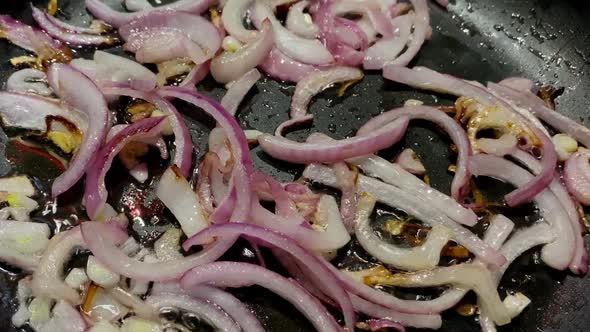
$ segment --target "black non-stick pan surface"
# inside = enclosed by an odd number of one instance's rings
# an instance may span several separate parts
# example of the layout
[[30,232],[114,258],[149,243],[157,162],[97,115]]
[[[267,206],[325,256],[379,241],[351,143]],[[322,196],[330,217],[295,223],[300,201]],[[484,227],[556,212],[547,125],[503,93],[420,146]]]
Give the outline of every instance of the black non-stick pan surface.
[[[433,38],[425,44],[415,63],[468,79],[482,81],[495,81],[511,76],[525,76],[542,83],[566,88],[557,101],[557,110],[581,122],[590,123],[590,3],[586,0],[457,0],[445,11],[431,2]],[[575,277],[565,272],[556,272],[539,263],[537,254],[533,251],[518,259],[505,275],[502,284],[505,289],[523,291],[533,303],[508,326],[499,329],[502,331],[588,331],[590,327],[590,278]],[[400,105],[408,98],[420,99],[429,104],[450,103],[450,98],[421,92],[383,80],[379,73],[369,73],[363,81],[349,89],[344,97],[338,97],[334,89],[321,93],[310,108],[316,119],[312,127],[301,129],[289,135],[294,138],[303,138],[313,131],[325,132],[336,138],[343,138],[354,133],[355,129],[374,115]],[[288,107],[294,87],[265,78],[259,82],[243,103],[237,116],[242,127],[271,132],[288,117]],[[426,165],[434,187],[448,193],[451,176],[446,170],[450,160],[449,141],[435,129],[417,122],[411,126],[403,144],[416,150]],[[297,311],[276,296],[258,288],[235,291],[236,295],[252,306],[269,331],[310,331],[314,330]],[[15,309],[15,282],[22,275],[6,266],[4,272],[0,272],[0,331],[18,331],[11,326],[10,318]],[[256,148],[251,152],[259,168],[283,181],[294,180],[302,169],[295,165],[275,161]],[[123,197],[114,204],[119,210],[128,211],[129,196],[140,191],[134,183],[124,177],[112,182],[111,195]],[[32,24],[28,0],[0,0],[0,12]],[[443,331],[478,331],[479,327],[473,318],[464,318],[453,312],[444,314]],[[62,17],[77,23],[89,22],[81,0],[59,0]],[[187,116],[186,120],[192,132],[194,141],[201,151],[205,150],[207,133],[212,123],[194,115]],[[25,52],[0,40],[0,81],[4,82],[13,69],[8,62],[9,58]],[[25,158],[13,168],[33,173],[42,184],[54,175],[39,163]],[[505,213],[522,225],[533,218],[533,208]],[[204,82],[198,89],[203,93],[219,98],[225,90],[211,82]],[[485,191],[497,195],[508,188],[490,180]],[[392,157],[401,147],[396,147],[385,153]],[[92,50],[79,50],[81,56],[88,56]],[[242,248],[234,248],[233,255],[243,254]],[[33,1],[44,8],[47,1]],[[196,326],[195,332],[208,329]],[[116,47],[113,52],[122,53]]]

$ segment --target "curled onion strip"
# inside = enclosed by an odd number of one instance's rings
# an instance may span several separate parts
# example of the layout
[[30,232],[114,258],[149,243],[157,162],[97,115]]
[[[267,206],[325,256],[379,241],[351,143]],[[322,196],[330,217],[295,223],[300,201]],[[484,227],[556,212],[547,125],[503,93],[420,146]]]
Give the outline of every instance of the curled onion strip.
[[465,96],[470,97],[487,106],[497,106],[512,112],[514,121],[527,123],[539,141],[542,156],[543,170],[528,183],[507,195],[506,200],[509,206],[516,206],[530,200],[537,194],[547,187],[552,180],[557,160],[555,148],[543,125],[529,111],[513,107],[505,101],[490,92],[480,85],[467,82],[449,75],[444,75],[424,67],[419,67],[412,69],[389,65],[384,68],[383,74],[385,78],[419,88],[451,94],[457,96]]
[[85,3],[88,11],[95,16],[116,27],[121,26],[139,17],[144,16],[150,12],[155,11],[161,11],[165,10],[186,12],[194,14],[200,14],[207,10],[212,5],[217,1],[215,0],[179,0],[167,5],[152,8],[132,13],[117,11],[111,8],[101,0],[86,0]]
[[169,115],[168,120],[172,128],[175,138],[175,152],[173,160],[173,164],[177,165],[181,171],[186,177],[190,173],[190,169],[192,161],[192,156],[193,146],[190,133],[181,115],[170,102],[160,97],[156,94],[135,90],[125,85],[114,85],[110,86],[103,86],[103,92],[108,95],[123,95],[144,100],[153,104],[164,113]]
[[225,312],[215,305],[202,300],[189,297],[185,295],[175,294],[166,294],[162,295],[152,295],[146,299],[146,303],[154,308],[156,311],[168,307],[174,307],[191,313],[203,319],[211,324],[216,328],[222,331],[233,332],[239,332],[241,329],[234,320],[231,319]]
[[[379,202],[404,211],[429,224],[440,224],[450,229],[453,233],[453,239],[460,244],[464,246],[478,257],[490,264],[501,266],[505,263],[505,258],[475,235],[468,230],[464,228],[428,205],[423,204],[421,200],[406,194],[403,190],[366,176],[360,175],[358,181],[358,189],[359,193],[365,192],[375,197]],[[306,178],[333,187],[337,187],[337,181],[333,170],[327,167],[316,164],[312,164],[304,170],[303,175]]]
[[[232,214],[232,220],[246,220],[249,213],[251,201],[250,179],[253,169],[253,164],[250,154],[247,141],[243,131],[233,116],[223,109],[221,105],[215,101],[209,98],[192,91],[182,88],[166,87],[158,91],[162,96],[176,98],[183,100],[201,108],[215,119],[220,127],[224,129],[231,146],[232,152],[236,161],[232,174],[231,183],[231,191],[235,189],[236,199],[236,206]],[[227,209],[232,201],[225,199],[225,208]]]
[[98,152],[94,163],[87,172],[87,178],[85,192],[84,196],[86,209],[88,214],[92,219],[96,219],[101,213],[107,200],[107,192],[104,181],[107,173],[115,156],[124,148],[127,143],[141,139],[157,137],[161,132],[165,117],[157,117],[143,119],[132,124],[126,127],[113,136]]
[[[576,241],[574,231],[569,218],[563,207],[551,191],[546,190],[535,196],[535,201],[542,212],[544,218],[552,227],[558,236],[554,242],[543,247],[541,255],[542,259],[550,266],[557,269],[562,270],[567,268],[574,257]],[[475,176],[491,176],[511,183],[516,186],[521,186],[530,181],[533,175],[510,161],[494,156],[481,154],[471,157],[469,163],[469,167]]]
[[255,284],[266,288],[279,295],[289,301],[305,315],[318,331],[323,332],[331,331],[336,332],[340,330],[338,324],[321,303],[295,282],[289,280],[276,273],[261,267],[252,264],[233,262],[217,262],[195,267],[182,277],[181,284],[184,288],[190,289],[198,285],[207,283],[221,287],[241,287],[253,285]]
[[318,70],[315,66],[299,62],[289,57],[276,48],[273,48],[266,59],[260,64],[260,68],[269,75],[279,80],[290,82],[297,82],[310,73]]
[[270,231],[257,226],[244,224],[231,224],[214,225],[187,240],[183,245],[186,251],[193,245],[202,244],[214,237],[222,237],[246,236],[249,238],[255,238],[259,244],[281,249],[292,255],[292,259],[298,260],[301,264],[305,265],[313,276],[314,283],[339,304],[349,328],[353,328],[355,321],[354,312],[348,296],[333,273],[329,271],[318,257],[299,245],[293,240],[276,232]]
[[245,75],[254,68],[262,63],[266,59],[274,44],[273,38],[274,34],[272,26],[266,19],[262,24],[262,28],[257,38],[242,47],[235,52],[226,51],[214,58],[211,64],[211,73],[215,80],[221,83],[227,83],[236,80]]
[[373,153],[380,150],[388,147],[398,142],[406,131],[408,121],[408,117],[401,117],[394,121],[385,125],[377,130],[364,136],[357,136],[338,141],[311,143],[300,143],[281,137],[273,136],[266,134],[259,137],[258,141],[263,150],[275,158],[297,163],[324,162],[329,163]]
[[111,271],[130,278],[142,281],[164,281],[175,280],[181,277],[185,272],[198,265],[204,264],[217,260],[235,241],[231,240],[218,241],[214,244],[207,247],[198,253],[177,260],[151,263],[147,262],[141,262],[129,257],[119,248],[115,244],[111,239],[113,234],[127,237],[126,232],[114,226],[108,224],[97,222],[86,222],[81,225],[81,229],[84,240],[88,248],[99,261],[103,265]]
[[413,271],[431,269],[435,268],[438,265],[441,251],[450,239],[452,234],[446,227],[436,224],[428,234],[427,238],[423,244],[417,247],[409,248],[401,248],[392,244],[388,243],[376,235],[370,224],[369,216],[372,212],[375,199],[365,194],[360,200],[359,205],[359,212],[355,221],[355,234],[357,239],[363,248],[370,254],[382,262],[403,270]]
[[389,111],[371,119],[357,131],[359,135],[364,135],[373,131],[391,121],[405,117],[412,119],[419,119],[431,121],[442,127],[451,138],[458,149],[457,168],[453,180],[451,189],[453,198],[461,202],[467,192],[470,175],[467,166],[468,158],[472,153],[470,144],[465,132],[461,127],[454,119],[434,108],[425,106],[406,106],[406,107]]
[[96,157],[98,151],[110,127],[108,120],[109,111],[104,96],[97,86],[87,77],[69,65],[57,64],[53,64],[48,72],[48,76],[49,82],[54,91],[60,96],[67,107],[86,115],[88,122],[88,127],[83,136],[83,140],[79,148],[75,153],[66,171],[54,180],[52,187],[52,196],[56,197],[69,189],[80,179]]
[[82,45],[86,46],[101,45],[113,45],[119,42],[116,37],[76,32],[70,32],[55,24],[51,18],[53,18],[52,16],[31,5],[32,9],[32,17],[45,32],[54,38],[70,45]]
[[333,67],[331,68],[310,73],[297,83],[290,107],[290,115],[292,119],[304,117],[307,113],[308,105],[313,97],[316,94],[338,82],[355,81],[362,79],[364,75],[362,71],[356,68],[346,67]]
[[235,81],[232,82],[229,88],[226,93],[223,97],[221,101],[221,105],[231,114],[235,116],[237,110],[241,102],[244,98],[248,92],[256,83],[261,77],[260,72],[254,68],[246,73],[241,77]]
[[[575,234],[576,248],[575,254],[569,268],[573,273],[580,274],[586,274],[588,270],[588,255],[583,237],[584,231],[581,222],[580,217],[575,204],[572,198],[562,183],[558,175],[556,174],[555,178],[549,186],[549,188],[559,201],[564,209],[567,213]],[[516,150],[511,156],[527,166],[534,174],[538,174],[542,170],[542,166],[538,160],[531,155],[522,151]],[[565,182],[567,183],[567,172],[564,171]],[[567,161],[566,163],[565,169],[567,169]]]

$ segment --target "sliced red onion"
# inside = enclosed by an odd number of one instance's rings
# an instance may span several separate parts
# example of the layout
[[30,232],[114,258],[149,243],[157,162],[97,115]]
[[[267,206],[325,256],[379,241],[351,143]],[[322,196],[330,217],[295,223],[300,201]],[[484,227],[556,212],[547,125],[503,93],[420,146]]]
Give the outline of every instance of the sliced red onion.
[[244,332],[261,332],[265,331],[261,323],[246,305],[228,292],[222,290],[215,287],[203,285],[194,287],[190,290],[185,290],[178,285],[178,292],[183,293],[189,291],[192,297],[204,300],[210,303],[213,303],[218,306],[236,321]]
[[126,233],[115,226],[99,222],[86,222],[81,225],[82,233],[87,246],[94,256],[106,267],[111,271],[117,273],[126,277],[143,281],[162,281],[175,280],[179,278],[187,271],[196,266],[212,262],[219,258],[233,244],[234,240],[229,239],[222,241],[218,241],[214,244],[207,247],[198,253],[174,261],[156,262],[151,263],[147,262],[141,262],[129,257],[120,249],[115,245],[111,239],[113,234],[127,237]]
[[7,92],[0,92],[0,115],[5,126],[14,127],[46,133],[48,129],[47,123],[51,118],[60,119],[64,119],[75,125],[77,129],[83,132],[87,131],[87,122],[79,114],[69,111],[51,99],[44,98],[30,94]]
[[17,71],[10,75],[6,83],[6,90],[13,92],[32,93],[47,97],[53,94],[53,91],[48,86],[46,74],[42,71],[36,69],[28,68]]
[[149,10],[155,8],[146,0],[125,0],[125,8],[131,12],[135,12],[145,10]]
[[194,14],[201,14],[214,4],[215,4],[216,0],[181,0],[165,5],[132,13],[123,12],[119,12],[113,9],[101,0],[86,0],[85,2],[87,10],[92,14],[102,20],[116,27],[119,27],[139,17],[144,16],[150,12],[155,11],[162,11],[166,10],[191,13]]
[[221,38],[215,26],[203,17],[184,12],[154,11],[138,18],[119,28],[120,35],[126,42],[124,46],[126,50],[136,53],[136,58],[142,62],[159,62],[180,57],[189,57],[197,64],[203,63],[214,56],[221,45]]
[[153,309],[147,304],[138,296],[118,286],[112,288],[107,290],[107,295],[112,298],[112,299],[129,308],[138,316],[146,319],[150,319],[154,318]]
[[183,81],[178,84],[178,86],[183,87],[193,87],[202,81],[209,74],[211,62],[208,61],[200,65],[195,65],[186,76]]
[[107,95],[124,95],[129,97],[142,99],[155,105],[159,110],[168,115],[168,119],[173,131],[175,138],[174,144],[175,146],[175,154],[172,163],[178,166],[184,176],[189,176],[192,163],[192,159],[193,145],[189,131],[181,115],[170,102],[154,93],[148,93],[136,90],[123,85],[115,85],[113,86],[103,86],[103,92]]
[[564,169],[564,179],[570,193],[581,203],[585,205],[590,205],[590,179],[586,176],[587,172],[587,165],[585,168],[583,164],[588,164],[588,158],[579,152],[576,152],[566,161]]
[[293,60],[276,48],[273,48],[266,59],[261,63],[259,67],[270,76],[281,81],[293,82],[297,82],[310,73],[319,70],[314,66],[306,64]]
[[374,230],[370,225],[369,217],[372,212],[375,200],[366,196],[360,199],[359,209],[364,211],[358,213],[355,222],[355,234],[357,239],[363,248],[370,254],[382,262],[403,270],[412,271],[431,269],[435,268],[439,262],[441,251],[451,238],[452,234],[446,227],[439,225],[434,225],[432,229],[428,234],[426,241],[421,246],[410,248],[401,248],[395,245],[388,243],[375,234]]
[[331,331],[337,332],[341,329],[338,324],[322,304],[295,282],[289,280],[276,273],[261,267],[252,264],[233,262],[216,262],[194,268],[182,277],[181,284],[184,288],[191,289],[198,285],[208,283],[216,286],[225,287],[241,287],[253,285],[255,284],[266,288],[286,299],[304,314],[310,321],[318,331],[324,332]]
[[313,121],[313,114],[309,114],[296,118],[290,119],[283,122],[276,128],[275,132],[275,136],[284,136],[289,128],[292,127],[307,123]]
[[143,119],[132,124],[122,130],[116,134],[98,151],[93,164],[87,171],[87,177],[84,198],[86,209],[88,214],[91,219],[95,219],[101,214],[107,199],[107,191],[105,187],[105,178],[113,160],[118,153],[124,148],[127,143],[141,139],[158,137],[162,129],[164,123],[165,117],[157,117]]
[[14,44],[26,50],[36,54],[44,61],[55,62],[69,62],[73,56],[71,50],[65,45],[59,41],[53,39],[47,34],[39,29],[28,26],[19,21],[14,19],[7,15],[0,15],[0,32],[3,38],[7,39]]
[[[169,154],[168,153],[168,149],[164,140],[160,137],[137,137],[137,141],[143,143],[154,146],[158,149],[160,153],[160,157],[163,159],[167,159]],[[107,134],[105,141],[110,141],[113,137],[124,129],[130,125],[124,124],[119,124],[112,127]]]
[[485,153],[490,154],[501,157],[512,153],[517,150],[518,140],[513,134],[509,133],[504,133],[500,138],[496,139],[485,138],[481,138],[477,140],[477,148]]
[[235,189],[237,197],[236,207],[233,211],[232,220],[244,220],[248,217],[251,203],[250,176],[253,170],[253,165],[247,141],[242,129],[236,121],[234,117],[227,113],[220,104],[209,98],[187,89],[171,87],[164,87],[159,92],[162,96],[176,98],[183,100],[201,108],[215,119],[220,127],[224,129],[231,146],[232,153],[236,163],[232,172],[231,187]]
[[[535,196],[535,201],[541,211],[543,217],[551,226],[557,237],[555,241],[543,247],[541,257],[545,263],[556,269],[562,270],[567,268],[574,256],[576,243],[574,231],[569,218],[563,207],[553,193],[549,190],[545,190]],[[470,158],[469,167],[472,173],[477,176],[491,176],[510,183],[518,187],[524,185],[532,179],[533,175],[511,162],[495,156],[479,154]]]
[[428,31],[430,28],[430,19],[429,12],[426,0],[410,0],[414,10],[414,29],[412,33],[412,37],[405,52],[395,59],[391,64],[398,66],[407,66],[417,54],[421,48],[427,36]]
[[[355,58],[354,61],[356,61],[356,56],[366,49],[368,48],[368,40],[363,31],[355,21],[340,17],[336,17],[334,20],[333,34],[335,39],[342,44],[343,50],[339,50],[335,52],[338,57],[345,52],[351,52],[350,59]],[[355,65],[358,63],[351,63],[348,65]]]
[[54,38],[70,45],[90,46],[111,45],[118,43],[117,37],[84,33],[79,32],[75,33],[67,31],[61,27],[54,24],[52,19],[53,17],[45,12],[37,8],[31,4],[32,10],[32,16],[39,26],[43,30],[49,35]]
[[172,213],[176,218],[185,234],[189,237],[206,228],[209,224],[204,214],[196,193],[193,191],[188,182],[174,164],[165,171],[156,187],[156,194],[164,204]]
[[291,103],[290,117],[294,119],[305,116],[307,113],[308,106],[311,100],[316,94],[338,82],[355,81],[362,79],[364,75],[362,71],[356,68],[346,67],[334,67],[327,69],[313,72],[306,76],[298,82]]
[[[486,106],[498,106],[506,110],[511,111],[510,116],[514,121],[526,123],[528,121],[534,128],[549,136],[546,130],[538,118],[534,116],[531,112],[523,108],[515,107],[502,98],[498,97],[493,90],[487,90],[484,86],[477,82],[463,80],[450,75],[442,74],[425,67],[415,67],[411,69],[392,66],[385,66],[389,68],[383,72],[384,77],[400,83],[407,84],[418,88],[446,93],[460,97],[462,96],[475,98],[479,102]],[[494,83],[489,83],[490,87]]]
[[[289,194],[285,189],[282,184],[270,176],[259,172],[256,172],[253,176],[253,192],[261,193],[267,190],[271,194],[270,200],[275,202],[275,209],[274,207],[275,214],[285,218],[291,219],[293,223],[300,224],[306,221],[300,215],[295,203],[291,198]],[[263,189],[260,187],[269,187]]]
[[195,315],[211,324],[215,328],[221,331],[233,332],[237,332],[241,331],[240,327],[222,310],[214,304],[208,302],[183,295],[176,294],[174,295],[152,295],[146,299],[146,303],[151,306],[157,311],[163,308],[174,307],[188,312]]
[[230,86],[221,101],[221,105],[231,114],[235,116],[237,110],[239,105],[246,95],[261,77],[260,72],[256,68],[252,69],[236,80],[230,83]]
[[373,153],[390,146],[398,142],[404,134],[407,127],[408,121],[408,117],[402,117],[365,136],[357,136],[338,141],[313,143],[299,143],[282,137],[272,136],[266,134],[258,138],[259,144],[265,152],[278,159],[299,163],[324,162],[329,163]]
[[88,120],[88,128],[83,134],[83,141],[71,160],[67,170],[54,180],[52,187],[52,196],[56,197],[69,189],[78,181],[93,162],[100,147],[109,129],[108,119],[109,111],[104,97],[96,85],[84,75],[69,65],[55,64],[50,67],[48,74],[49,82],[54,91],[61,97],[63,102],[69,107],[85,115]]
[[400,324],[394,321],[387,319],[372,319],[367,321],[367,324],[371,330],[372,331],[379,331],[384,329],[388,329],[388,330],[392,329],[401,332],[405,332],[405,327]]
[[300,36],[310,39],[316,38],[319,34],[319,30],[317,26],[308,18],[308,14],[304,13],[304,10],[310,5],[310,1],[304,0],[305,1],[300,1],[292,5],[289,10],[286,21],[286,27],[291,31],[295,33]]
[[[516,258],[525,252],[539,245],[549,243],[553,241],[555,237],[551,231],[551,227],[544,223],[540,223],[518,232],[511,236],[510,240],[505,243],[501,251],[507,258],[512,263]],[[487,310],[480,310],[480,323],[484,331],[495,331],[495,325]],[[497,285],[509,265],[508,263],[504,268],[492,271]]]
[[[357,293],[361,294],[365,297],[373,300],[383,305],[373,304],[355,295],[351,295],[351,299],[356,309],[372,317],[387,318],[393,318],[390,315],[391,309],[385,308],[381,305],[390,306],[396,309],[400,304],[405,308],[414,308],[418,304],[429,309],[429,312],[440,312],[449,309],[454,306],[466,295],[468,290],[463,288],[452,288],[446,291],[435,299],[422,301],[403,301],[395,298],[382,295],[359,282],[354,284],[353,280],[342,274],[352,292],[355,288]],[[492,220],[484,236],[484,241],[494,249],[500,249],[505,240],[510,236],[514,225],[511,221],[501,215],[497,215]],[[396,317],[392,319],[401,323],[407,326],[420,327],[413,321],[409,324],[399,318],[399,315],[405,315],[397,313]],[[435,326],[425,326],[423,327],[436,328],[436,321],[434,316],[423,316],[422,321],[428,319]],[[480,264],[480,259],[475,259],[473,264]],[[437,322],[440,326],[440,315]],[[406,319],[411,318],[402,316]],[[400,303],[405,302],[405,305]]]
[[77,227],[63,233],[56,234],[51,240],[40,261],[38,266],[34,272],[31,286],[35,295],[55,299],[62,299],[67,301],[72,304],[80,304],[81,298],[77,291],[72,288],[64,282],[64,267],[70,259],[76,249],[85,245],[80,232],[80,229]]
[[342,223],[336,202],[331,200],[329,196],[326,196],[322,205],[324,209],[322,210],[321,217],[318,221],[323,231],[317,231],[304,224],[295,224],[289,219],[276,215],[264,208],[256,201],[253,202],[250,218],[253,224],[278,232],[285,234],[300,243],[306,248],[319,252],[329,252],[337,250],[347,244],[350,240],[350,236],[344,227]]
[[403,150],[396,159],[396,163],[405,170],[413,174],[422,175],[426,173],[426,169],[422,163],[418,158],[416,154],[412,149],[408,148]]
[[364,32],[355,22],[348,20],[341,19],[334,14],[333,8],[337,3],[332,0],[328,1],[318,2],[320,6],[316,13],[314,13],[314,21],[317,25],[320,31],[320,38],[327,47],[330,52],[332,52],[337,63],[343,64],[351,66],[355,66],[362,63],[363,56],[363,52],[355,49],[338,38],[338,29],[336,29],[337,24],[346,24],[348,28],[353,31],[358,32],[359,36],[363,37],[364,41],[367,41],[367,36],[363,36]]
[[248,10],[251,6],[254,0],[227,0],[223,7],[221,18],[223,26],[228,33],[230,35],[242,42],[247,43],[257,38],[258,34],[256,30],[249,30],[244,27],[244,18]]
[[457,223],[472,226],[477,223],[477,216],[473,211],[458,204],[455,200],[427,185],[422,181],[403,169],[399,165],[391,163],[383,158],[376,156],[370,156],[368,157],[352,159],[351,162],[361,169],[368,175],[379,178],[385,182],[395,186],[416,197],[424,199],[424,204],[429,204],[435,207]]
[[498,83],[499,84],[510,88],[521,92],[530,92],[534,89],[535,83],[531,80],[527,78],[521,77],[511,77],[503,80]]
[[265,20],[262,24],[262,28],[257,37],[247,44],[243,46],[235,52],[225,51],[221,54],[213,59],[211,65],[211,73],[215,80],[221,83],[227,83],[238,79],[254,68],[262,63],[266,59],[274,44],[274,32],[271,24]]
[[349,233],[353,233],[355,215],[357,212],[357,207],[358,201],[356,185],[357,173],[351,171],[345,162],[338,162],[333,165],[339,188],[341,188],[341,197],[340,212],[344,226]]
[[496,282],[493,276],[485,266],[474,264],[460,264],[447,267],[440,267],[429,271],[395,274],[384,278],[387,285],[403,287],[424,287],[439,286],[453,284],[474,290],[478,296],[478,300],[481,305],[482,309],[486,311],[495,323],[499,325],[504,325],[510,322],[512,317],[502,302],[496,290]]
[[269,19],[273,27],[275,42],[277,48],[293,60],[312,65],[324,65],[332,63],[335,60],[330,52],[319,40],[313,39],[309,39],[299,36],[285,28],[276,18],[270,7],[262,1],[256,1],[253,8],[253,19],[256,26],[260,29],[263,19]]
[[[426,205],[418,198],[410,196],[404,191],[375,179],[360,175],[358,181],[358,189],[359,193],[365,192],[375,197],[379,202],[404,211],[431,225],[440,224],[450,229],[453,233],[453,239],[486,262],[490,264],[501,266],[505,263],[505,258],[496,251],[491,248],[475,235],[468,230],[462,227],[429,205]],[[305,169],[303,173],[304,177],[317,182],[333,187],[337,187],[337,182],[333,170],[328,167],[312,164]]]
[[114,55],[103,51],[97,50],[94,54],[93,60],[88,60],[79,58],[72,60],[71,65],[95,81],[100,86],[108,84],[124,83],[128,83],[138,90],[149,91],[153,89],[156,85],[156,75],[148,69],[134,61],[121,56]]
[[384,124],[396,119],[407,117],[411,119],[418,119],[430,121],[442,127],[451,138],[458,149],[457,168],[452,184],[452,195],[457,201],[461,202],[467,191],[470,177],[467,167],[468,158],[471,154],[471,147],[468,139],[463,129],[454,119],[434,108],[425,106],[407,106],[402,108],[393,110],[382,114],[370,120],[358,130],[358,135],[364,135],[373,132]]
[[[436,314],[411,314],[399,312],[393,309],[382,306],[365,300],[353,294],[349,294],[354,305],[356,311],[361,312],[371,317],[388,320],[399,323],[404,326],[429,329],[440,329],[442,324],[441,316]],[[359,285],[362,286],[370,288],[361,284]],[[385,293],[384,296],[388,296]]]
[[414,14],[406,14],[408,15],[399,16],[393,19],[392,23],[396,28],[394,36],[383,38],[367,49],[363,62],[363,67],[367,70],[371,70],[380,69],[387,64],[395,60],[397,56],[401,53],[410,40],[412,24],[414,19]]
[[514,121],[527,123],[531,125],[531,129],[540,142],[540,148],[542,152],[543,172],[539,173],[530,183],[508,194],[506,200],[509,206],[516,206],[530,200],[541,191],[552,181],[557,159],[554,146],[550,138],[546,133],[546,130],[536,117],[526,110],[513,107],[502,99],[497,97],[480,85],[470,83],[449,75],[443,75],[427,68],[421,67],[410,69],[397,66],[386,66],[383,72],[384,78],[416,87],[450,94],[458,96],[465,96],[474,98],[479,102],[488,106],[498,106],[513,112],[508,113],[514,117]]
[[491,90],[496,92],[516,105],[526,109],[542,120],[552,127],[571,136],[586,146],[590,148],[590,129],[583,125],[547,107],[543,101],[529,91],[519,91],[500,85],[490,83],[488,85]]
[[104,34],[112,31],[113,29],[111,26],[100,20],[92,20],[88,27],[82,27],[73,25],[65,22],[61,20],[54,16],[48,15],[47,18],[52,24],[66,31],[73,33],[93,34],[96,35]]
[[268,230],[257,226],[244,224],[234,224],[230,223],[222,225],[214,225],[186,241],[182,246],[187,250],[194,245],[207,243],[212,237],[226,237],[231,238],[235,236],[246,236],[249,238],[255,238],[257,243],[267,246],[278,248],[287,252],[295,259],[308,268],[310,272],[314,276],[313,280],[325,293],[338,303],[344,313],[345,319],[349,328],[353,328],[355,320],[354,312],[348,296],[333,273],[327,269],[325,265],[316,255],[311,253],[291,239],[279,233]]

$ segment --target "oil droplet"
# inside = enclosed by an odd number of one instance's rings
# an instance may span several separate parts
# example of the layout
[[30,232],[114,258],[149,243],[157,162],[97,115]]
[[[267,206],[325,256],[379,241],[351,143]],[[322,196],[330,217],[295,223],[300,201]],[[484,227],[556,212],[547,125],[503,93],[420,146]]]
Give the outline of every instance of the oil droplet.
[[328,131],[332,133],[335,133],[337,128],[336,129],[336,125],[334,124],[330,124],[328,127]]

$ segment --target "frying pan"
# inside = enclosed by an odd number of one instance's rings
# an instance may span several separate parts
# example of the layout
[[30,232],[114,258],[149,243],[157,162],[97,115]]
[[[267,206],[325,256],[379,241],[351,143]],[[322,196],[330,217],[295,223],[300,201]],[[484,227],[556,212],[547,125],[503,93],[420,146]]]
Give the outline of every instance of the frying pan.
[[[557,110],[575,119],[588,124],[590,113],[590,3],[584,0],[457,0],[446,11],[430,3],[434,38],[426,43],[415,63],[468,79],[482,81],[496,81],[511,76],[524,76],[542,83],[566,88],[557,101]],[[533,302],[524,313],[499,331],[585,331],[590,329],[590,277],[578,278],[564,272],[556,272],[539,263],[535,250],[520,257],[507,272],[502,282],[503,289],[523,291]],[[453,101],[447,97],[420,92],[382,79],[379,73],[369,73],[363,81],[349,89],[344,97],[338,97],[333,88],[318,96],[310,108],[316,119],[311,128],[298,129],[289,136],[300,140],[313,131],[325,132],[336,138],[342,138],[352,134],[363,123],[380,112],[399,106],[408,98],[415,98],[431,104],[447,104]],[[288,118],[288,106],[294,87],[263,78],[245,99],[238,113],[238,119],[243,127],[272,133],[276,126]],[[417,122],[411,126],[402,145],[411,146],[425,163],[435,188],[448,193],[451,176],[446,171],[449,161],[448,139],[432,128]],[[250,305],[269,331],[313,331],[312,327],[290,306],[273,294],[256,288],[237,290],[235,294]],[[7,267],[5,272],[0,272],[0,331],[14,332],[9,319],[15,310],[15,283],[21,275]],[[256,148],[252,152],[257,167],[282,181],[294,180],[301,173],[301,167],[274,160]],[[444,314],[442,331],[479,331],[479,327],[473,318],[462,317],[452,311]],[[31,24],[29,1],[15,0],[1,0],[0,11]],[[206,149],[206,137],[211,124],[194,115],[185,117],[200,152]],[[81,0],[59,0],[60,6],[73,23],[88,22],[88,15]],[[25,52],[5,42],[0,42],[0,81],[5,82],[12,69],[7,59]],[[198,88],[202,93],[219,98],[224,90],[214,82],[205,82]],[[518,225],[529,219],[528,212],[516,211],[512,217]],[[492,182],[485,190],[496,195],[505,188]],[[15,165],[22,169],[34,169],[42,178],[45,174],[37,165]],[[243,249],[238,246],[227,255],[240,255]],[[122,180],[120,194],[130,187]],[[384,154],[393,156],[400,148],[394,148]],[[353,247],[343,249],[343,255],[357,250]],[[47,1],[33,1],[37,5],[45,7]],[[195,326],[194,331],[209,330],[203,326]],[[80,55],[89,55],[89,51],[80,50]],[[117,208],[125,210],[125,204],[119,203]],[[118,48],[112,52],[122,53]]]

